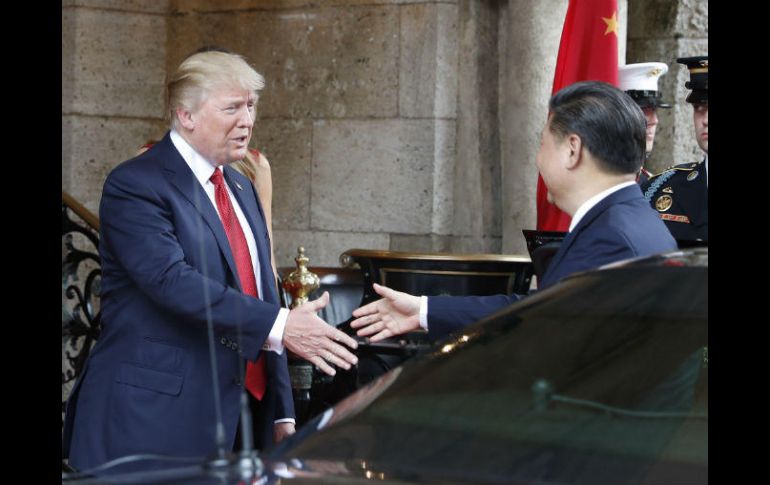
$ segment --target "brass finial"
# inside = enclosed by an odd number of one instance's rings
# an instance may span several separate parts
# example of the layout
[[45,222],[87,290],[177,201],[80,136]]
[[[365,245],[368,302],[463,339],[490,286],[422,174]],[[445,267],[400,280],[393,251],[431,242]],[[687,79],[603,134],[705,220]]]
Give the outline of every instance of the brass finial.
[[301,245],[298,249],[298,255],[295,259],[297,269],[291,272],[283,282],[283,287],[292,295],[292,302],[289,308],[294,308],[308,301],[308,295],[320,287],[320,281],[318,276],[307,269],[307,264],[309,260],[305,255],[305,249]]

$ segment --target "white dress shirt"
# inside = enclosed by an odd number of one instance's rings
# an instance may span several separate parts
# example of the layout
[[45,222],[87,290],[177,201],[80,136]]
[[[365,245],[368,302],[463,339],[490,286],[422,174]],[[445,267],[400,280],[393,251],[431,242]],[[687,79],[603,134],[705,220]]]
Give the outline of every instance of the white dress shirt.
[[[217,207],[215,197],[215,187],[210,179],[215,170],[221,170],[202,156],[173,129],[170,133],[170,139],[205,191],[215,209]],[[252,260],[259,295],[263,295],[260,276],[261,268],[257,255],[256,242],[250,226],[236,199],[233,195],[227,182],[225,186],[239,222],[243,230]],[[262,349],[275,352],[280,355],[283,351],[282,337],[289,312],[289,309],[281,308]]]
[[581,204],[573,216],[569,228],[568,232],[571,232],[588,211],[602,200],[611,194],[623,188],[636,184],[638,182],[632,181],[624,182],[611,187],[593,196]]

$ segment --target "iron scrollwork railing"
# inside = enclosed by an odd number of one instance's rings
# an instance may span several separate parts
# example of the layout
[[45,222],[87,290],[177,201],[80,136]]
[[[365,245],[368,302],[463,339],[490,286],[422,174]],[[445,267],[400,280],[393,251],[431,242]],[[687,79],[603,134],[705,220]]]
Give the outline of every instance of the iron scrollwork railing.
[[86,209],[66,193],[62,191],[62,426],[66,403],[73,384],[81,372],[89,353],[101,330],[100,315],[100,292],[101,268],[98,253],[98,219]]

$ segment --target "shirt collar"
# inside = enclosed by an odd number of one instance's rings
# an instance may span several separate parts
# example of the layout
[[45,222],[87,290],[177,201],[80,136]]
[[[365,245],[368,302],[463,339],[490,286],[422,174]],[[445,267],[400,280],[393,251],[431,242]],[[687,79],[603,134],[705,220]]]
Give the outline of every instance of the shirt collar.
[[184,160],[190,168],[201,185],[205,186],[216,169],[216,166],[209,162],[201,155],[175,130],[171,130],[170,135],[170,139]]
[[629,182],[624,182],[611,187],[593,196],[584,202],[577,210],[572,218],[569,229],[569,233],[573,230],[588,211],[602,200],[611,194],[621,189],[636,183],[635,181],[627,181]]

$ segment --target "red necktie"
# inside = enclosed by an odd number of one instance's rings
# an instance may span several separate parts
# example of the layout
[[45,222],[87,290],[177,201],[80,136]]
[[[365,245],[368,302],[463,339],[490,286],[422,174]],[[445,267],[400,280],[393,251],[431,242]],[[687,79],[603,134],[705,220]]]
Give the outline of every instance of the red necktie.
[[[231,249],[235,262],[243,293],[253,296],[258,298],[258,292],[251,257],[245,236],[229,197],[221,170],[217,168],[210,179],[215,186],[215,200]],[[246,371],[245,386],[257,400],[261,400],[264,394],[266,385],[266,372],[264,358],[265,354],[261,353],[256,363],[248,362]]]

